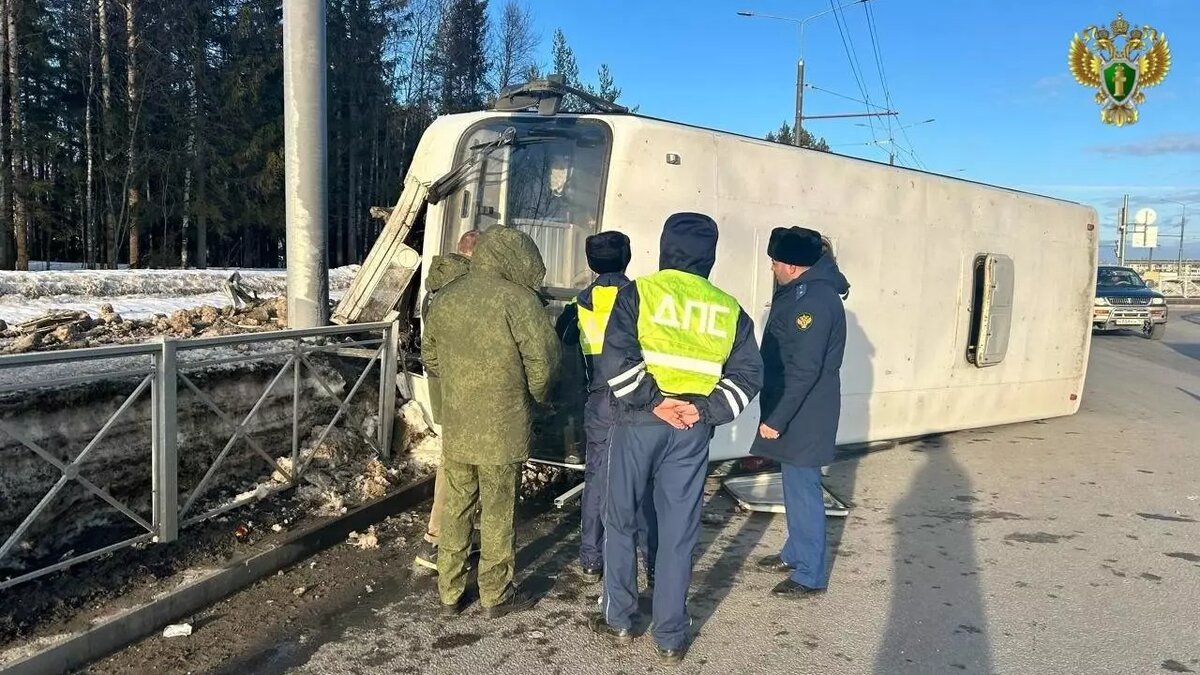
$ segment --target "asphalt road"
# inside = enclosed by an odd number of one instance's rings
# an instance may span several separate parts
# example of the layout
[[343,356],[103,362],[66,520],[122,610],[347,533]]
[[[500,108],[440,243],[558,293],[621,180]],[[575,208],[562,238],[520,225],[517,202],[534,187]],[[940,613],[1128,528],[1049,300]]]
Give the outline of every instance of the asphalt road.
[[[1200,314],[1189,320],[1174,319],[1164,342],[1152,342],[1133,334],[1095,336],[1082,412],[1070,418],[948,435],[835,465],[828,485],[856,505],[847,519],[830,519],[833,568],[828,594],[801,602],[776,600],[767,593],[778,577],[753,570],[753,559],[777,551],[785,537],[782,516],[738,514],[720,491],[709,496],[690,608],[697,637],[680,673],[1127,673],[1200,672]],[[649,635],[624,648],[614,648],[585,629],[585,615],[595,607],[596,587],[582,585],[572,572],[577,543],[577,514],[552,511],[519,529],[519,573],[527,587],[545,595],[536,610],[491,622],[475,607],[457,620],[437,618],[433,580],[400,574],[335,616],[292,626],[287,637],[266,640],[212,672],[297,673],[660,673]]]

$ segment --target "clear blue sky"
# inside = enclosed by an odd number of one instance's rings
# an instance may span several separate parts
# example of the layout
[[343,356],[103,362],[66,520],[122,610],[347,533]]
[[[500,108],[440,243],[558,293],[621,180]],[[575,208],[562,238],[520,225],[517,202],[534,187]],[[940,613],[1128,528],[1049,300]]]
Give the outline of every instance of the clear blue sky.
[[[1116,239],[1112,227],[1122,194],[1129,192],[1133,207],[1150,206],[1159,211],[1161,257],[1174,257],[1182,208],[1167,200],[1191,202],[1186,252],[1200,258],[1200,3],[1195,0],[1010,0],[870,0],[884,72],[899,125],[911,125],[933,117],[937,121],[911,128],[896,137],[928,170],[1088,203],[1100,211],[1106,239]],[[601,62],[611,66],[626,103],[637,104],[644,114],[758,136],[792,119],[795,65],[800,49],[797,26],[789,22],[736,16],[738,10],[803,18],[829,8],[829,0],[525,0],[544,38],[543,65],[549,65],[549,44],[554,28],[562,28],[577,56],[582,77],[590,80]],[[1139,123],[1119,129],[1101,124],[1092,92],[1074,82],[1067,69],[1067,52],[1071,36],[1090,24],[1108,24],[1120,10],[1135,25],[1150,24],[1167,35],[1173,56],[1172,70],[1163,84],[1147,91]],[[808,21],[804,43],[807,83],[860,100],[863,98],[833,13]],[[875,136],[862,119],[807,121],[806,128],[827,140],[836,152],[887,161],[884,123],[875,121]],[[843,9],[846,27],[870,101],[884,106],[885,98],[863,5]],[[805,98],[805,114],[863,112],[863,104],[809,89]],[[900,160],[912,166],[915,158],[901,151]],[[493,0],[494,12],[504,3]]]

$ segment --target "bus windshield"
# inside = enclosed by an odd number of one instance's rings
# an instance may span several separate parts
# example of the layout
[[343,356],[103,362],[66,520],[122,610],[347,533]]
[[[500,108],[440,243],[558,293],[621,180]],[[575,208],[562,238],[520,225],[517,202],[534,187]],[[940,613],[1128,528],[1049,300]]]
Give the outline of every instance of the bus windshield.
[[479,149],[497,141],[510,128],[516,131],[513,141],[479,156],[448,203],[443,250],[452,250],[460,235],[470,230],[484,230],[499,224],[527,232],[540,248],[547,270],[545,285],[551,294],[566,297],[568,291],[585,287],[593,277],[587,265],[583,240],[599,230],[602,211],[602,191],[611,143],[608,127],[599,121],[565,117],[531,118],[502,118],[486,122],[469,131],[460,146],[456,166],[467,164]]

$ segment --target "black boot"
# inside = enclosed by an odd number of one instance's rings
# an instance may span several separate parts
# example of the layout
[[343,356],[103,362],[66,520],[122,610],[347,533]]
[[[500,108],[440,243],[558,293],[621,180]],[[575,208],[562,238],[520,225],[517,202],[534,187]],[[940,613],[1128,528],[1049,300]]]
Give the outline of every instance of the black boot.
[[567,450],[564,456],[564,463],[570,465],[580,465],[584,464],[584,456],[577,446],[574,446]]
[[603,574],[603,567],[598,565],[594,566],[581,565],[579,576],[584,583],[593,584],[600,582]]
[[593,632],[606,637],[615,645],[622,646],[630,644],[633,640],[634,636],[630,629],[617,628],[608,624],[602,614],[593,614],[589,619],[589,627]]
[[667,649],[656,645],[656,651],[660,664],[667,666],[674,666],[679,665],[683,661],[686,654],[686,647],[682,647],[677,649]]
[[772,589],[771,594],[776,597],[787,598],[800,598],[823,593],[825,589],[815,589],[804,586],[788,578],[779,583]]
[[757,568],[763,571],[775,573],[791,573],[793,568],[783,561],[779,555],[772,555],[759,559],[756,564]]
[[537,600],[517,591],[513,591],[506,599],[497,605],[487,608],[487,615],[489,619],[497,619],[511,614],[529,610],[536,604]]
[[414,560],[414,564],[434,574],[437,574],[437,562],[438,548],[436,544],[426,541],[422,541]]

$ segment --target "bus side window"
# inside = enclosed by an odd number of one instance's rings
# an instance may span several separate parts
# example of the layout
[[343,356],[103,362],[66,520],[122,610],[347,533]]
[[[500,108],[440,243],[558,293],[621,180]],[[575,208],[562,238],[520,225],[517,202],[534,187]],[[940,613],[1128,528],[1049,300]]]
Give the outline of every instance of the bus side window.
[[967,355],[968,361],[980,368],[997,365],[1002,362],[1006,354],[1011,329],[1014,282],[1014,267],[1011,258],[998,254],[980,254],[975,259],[973,269],[973,294],[971,306],[971,327]]

